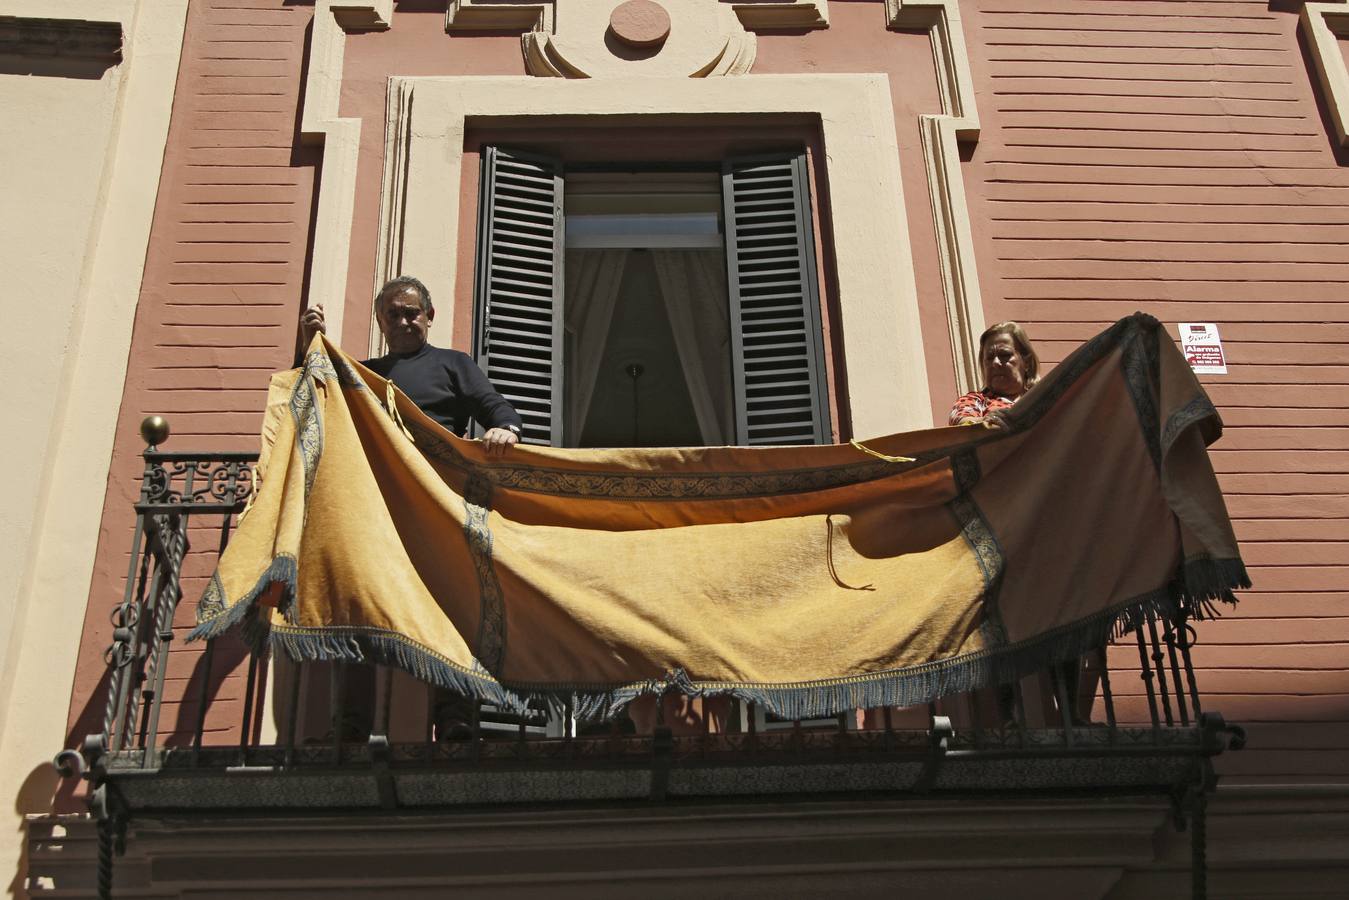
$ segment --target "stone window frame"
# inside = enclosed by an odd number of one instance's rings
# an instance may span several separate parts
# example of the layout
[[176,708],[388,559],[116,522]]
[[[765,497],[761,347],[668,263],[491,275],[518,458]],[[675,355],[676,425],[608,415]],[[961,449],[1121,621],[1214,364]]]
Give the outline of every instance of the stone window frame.
[[390,79],[376,282],[403,271],[417,274],[437,296],[451,297],[458,279],[456,245],[474,236],[459,234],[465,133],[474,121],[507,118],[522,123],[546,110],[545,118],[628,115],[659,125],[677,124],[682,117],[714,115],[749,123],[762,116],[803,115],[817,118],[829,159],[823,161],[829,188],[844,365],[849,374],[848,412],[856,434],[863,436],[930,427],[930,403],[894,121],[887,78],[879,75],[769,75],[740,79],[652,79],[648,96],[662,99],[656,112],[622,82],[502,77],[395,77]]
[[1349,7],[1339,2],[1305,3],[1300,14],[1300,23],[1306,36],[1315,70],[1335,131],[1334,137],[1338,146],[1349,147],[1349,71],[1339,45],[1339,38],[1349,36]]

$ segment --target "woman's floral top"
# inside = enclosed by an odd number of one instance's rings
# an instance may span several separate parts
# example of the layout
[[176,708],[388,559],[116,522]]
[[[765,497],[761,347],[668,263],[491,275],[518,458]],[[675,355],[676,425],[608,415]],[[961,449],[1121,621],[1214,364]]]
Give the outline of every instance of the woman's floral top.
[[991,411],[1010,408],[1016,400],[993,394],[988,394],[981,391],[972,391],[959,398],[951,409],[948,425],[959,425],[963,419],[982,419]]

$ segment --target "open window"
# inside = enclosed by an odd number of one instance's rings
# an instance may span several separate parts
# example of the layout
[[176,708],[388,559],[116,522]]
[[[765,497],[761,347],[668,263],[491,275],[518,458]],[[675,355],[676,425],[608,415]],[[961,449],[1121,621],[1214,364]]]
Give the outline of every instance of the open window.
[[674,446],[818,443],[830,439],[814,237],[805,153],[797,152],[726,160],[719,171],[569,171],[556,159],[489,146],[484,151],[475,301],[475,355],[498,390],[513,403],[524,420],[524,441],[557,446]]

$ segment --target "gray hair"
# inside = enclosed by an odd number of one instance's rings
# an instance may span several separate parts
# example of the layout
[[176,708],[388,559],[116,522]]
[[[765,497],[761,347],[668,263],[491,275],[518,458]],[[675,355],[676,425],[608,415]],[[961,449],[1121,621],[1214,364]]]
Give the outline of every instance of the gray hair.
[[376,309],[387,298],[411,289],[418,293],[422,309],[428,314],[434,311],[430,293],[425,284],[415,277],[407,275],[401,275],[386,282],[377,294],[375,300]]

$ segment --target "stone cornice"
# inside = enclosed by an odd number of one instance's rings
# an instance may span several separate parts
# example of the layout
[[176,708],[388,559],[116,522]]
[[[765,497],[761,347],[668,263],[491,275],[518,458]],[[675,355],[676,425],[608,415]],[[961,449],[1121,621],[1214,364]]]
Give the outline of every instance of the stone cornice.
[[[1069,799],[995,798],[950,801],[884,799],[613,805],[568,809],[509,806],[410,815],[244,815],[215,812],[136,817],[127,831],[126,858],[114,870],[126,886],[172,894],[184,889],[264,893],[308,878],[362,878],[366,888],[404,889],[414,874],[422,891],[531,892],[543,883],[554,895],[599,897],[723,895],[732,884],[756,895],[932,895],[1145,898],[1190,896],[1190,834],[1172,829],[1165,800],[1097,795]],[[1274,896],[1340,896],[1349,847],[1343,840],[1349,812],[1324,809],[1327,791],[1313,790],[1300,797],[1257,796],[1230,812],[1221,787],[1209,806],[1208,895],[1233,900],[1257,900]],[[95,824],[86,816],[29,819],[30,866],[61,885],[91,877],[90,856],[70,851],[95,841]],[[399,870],[371,872],[365,860],[397,853]],[[633,859],[657,861],[634,867]]]
[[735,2],[731,0],[733,9],[745,28],[753,30],[804,29],[827,28],[829,20],[826,0],[799,0],[783,2]]
[[[176,895],[183,890],[213,890],[221,895],[270,894],[281,887],[318,881],[340,888],[354,883],[356,866],[393,856],[400,864],[366,869],[359,877],[366,890],[407,893],[410,876],[427,894],[537,895],[542,884],[549,895],[564,897],[783,895],[911,896],[907,888],[919,884],[924,895],[945,896],[939,886],[953,883],[980,897],[979,884],[999,884],[1008,896],[1099,898],[1126,872],[1155,866],[1153,842],[1166,825],[1165,805],[1156,801],[1119,803],[1095,799],[1077,804],[934,806],[871,801],[836,803],[717,804],[693,808],[613,806],[563,811],[502,807],[480,811],[415,816],[223,816],[219,814],[133,818],[125,834],[126,855],[115,862],[120,891]],[[85,816],[30,822],[34,868],[61,884],[92,876],[91,856],[61,849],[95,842],[94,825]]]
[[447,32],[476,31],[552,31],[555,18],[555,2],[502,2],[490,0],[449,0],[446,13],[445,27]]
[[[556,0],[545,2],[502,2],[498,0],[449,0],[446,15],[446,31],[487,31],[554,32],[556,18]],[[826,28],[829,24],[827,0],[778,0],[774,2],[747,2],[741,0],[719,0],[724,3],[729,3],[743,26],[748,29],[762,30]]]

